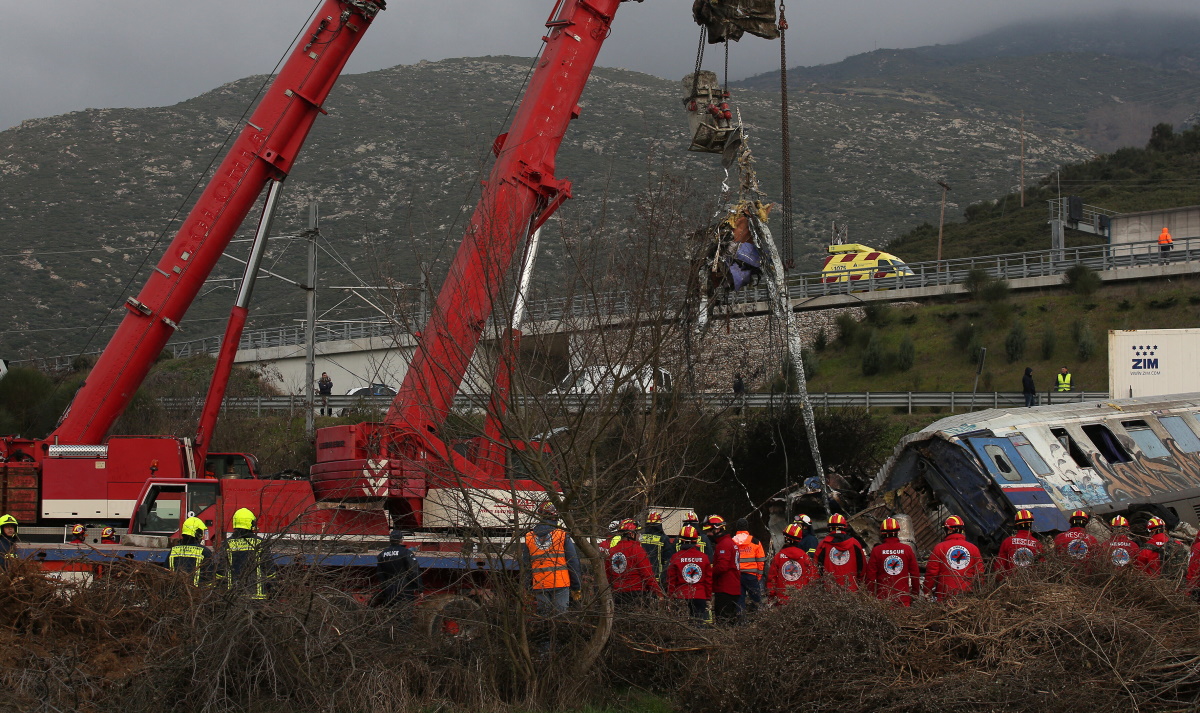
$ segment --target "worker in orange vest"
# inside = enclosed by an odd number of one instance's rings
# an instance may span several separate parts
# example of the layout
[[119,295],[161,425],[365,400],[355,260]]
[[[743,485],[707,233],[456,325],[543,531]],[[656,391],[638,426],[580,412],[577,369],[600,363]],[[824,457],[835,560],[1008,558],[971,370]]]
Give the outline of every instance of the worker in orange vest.
[[739,613],[744,615],[747,611],[759,609],[763,607],[761,582],[766,563],[766,552],[760,541],[748,532],[749,525],[747,519],[741,517],[735,524],[736,531],[733,539],[738,548],[740,576],[742,587],[742,595],[739,599]]
[[1164,226],[1158,238],[1158,242],[1160,249],[1160,256],[1165,259],[1169,259],[1169,254],[1172,248],[1173,240],[1167,227]]
[[564,529],[557,526],[558,518],[556,507],[549,501],[542,501],[537,510],[538,523],[524,537],[525,550],[522,557],[527,581],[533,592],[539,615],[549,617],[565,613],[568,609],[571,592],[579,590],[581,581],[579,559],[574,545]]

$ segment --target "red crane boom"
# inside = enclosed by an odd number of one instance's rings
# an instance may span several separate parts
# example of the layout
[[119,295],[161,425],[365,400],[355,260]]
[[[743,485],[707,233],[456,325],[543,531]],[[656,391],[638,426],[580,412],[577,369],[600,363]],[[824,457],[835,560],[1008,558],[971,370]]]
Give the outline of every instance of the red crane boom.
[[138,295],[126,300],[127,313],[55,431],[46,440],[52,444],[100,444],[144,380],[152,364],[181,323],[183,316],[269,180],[283,180],[291,169],[315,119],[347,60],[377,13],[385,7],[384,0],[325,0],[314,16],[312,24],[281,69]]

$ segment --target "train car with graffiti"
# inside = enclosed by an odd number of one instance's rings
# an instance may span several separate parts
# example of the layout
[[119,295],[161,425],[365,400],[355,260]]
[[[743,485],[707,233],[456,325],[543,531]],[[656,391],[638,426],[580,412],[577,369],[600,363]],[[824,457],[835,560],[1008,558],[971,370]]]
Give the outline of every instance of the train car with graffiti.
[[859,515],[870,521],[893,515],[907,515],[917,547],[928,551],[940,536],[938,524],[951,513],[964,518],[970,537],[982,547],[994,550],[1011,531],[1012,517],[1018,509],[1029,509],[1035,516],[1034,530],[1045,534],[1065,530],[1070,512],[1081,509],[1106,520],[1120,513],[1129,518],[1135,533],[1145,534],[1145,522],[1154,515],[1163,518],[1171,529],[1200,527],[1200,393],[1024,408],[1001,408],[948,417],[903,438],[872,483],[868,496],[869,507]]

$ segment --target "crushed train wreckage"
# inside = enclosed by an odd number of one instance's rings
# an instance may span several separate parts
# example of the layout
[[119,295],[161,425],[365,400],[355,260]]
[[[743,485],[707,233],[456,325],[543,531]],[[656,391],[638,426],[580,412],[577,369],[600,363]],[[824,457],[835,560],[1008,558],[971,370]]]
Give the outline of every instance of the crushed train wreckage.
[[1034,532],[1048,534],[1068,529],[1068,515],[1078,508],[1096,516],[1089,527],[1101,530],[1104,521],[1120,513],[1130,520],[1134,533],[1145,535],[1148,518],[1159,517],[1181,536],[1194,537],[1200,518],[1200,393],[1115,400],[1104,403],[1077,403],[1027,408],[995,409],[947,417],[901,439],[865,494],[867,506],[851,518],[854,528],[868,540],[873,539],[883,518],[899,517],[918,551],[928,552],[941,537],[940,524],[950,514],[964,518],[969,536],[983,549],[994,551],[1008,534],[1018,508],[1034,513]]

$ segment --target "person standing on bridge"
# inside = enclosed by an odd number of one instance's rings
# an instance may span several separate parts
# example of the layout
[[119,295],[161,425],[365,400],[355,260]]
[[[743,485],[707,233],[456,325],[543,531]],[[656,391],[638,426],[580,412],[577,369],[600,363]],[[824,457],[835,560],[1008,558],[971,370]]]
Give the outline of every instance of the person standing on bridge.
[[1026,367],[1022,381],[1024,401],[1026,407],[1032,407],[1036,405],[1037,394],[1033,378],[1033,371],[1031,367]]
[[1160,251],[1160,257],[1165,261],[1169,262],[1170,258],[1170,253],[1173,244],[1173,240],[1167,227],[1164,226],[1158,238],[1158,242]]
[[1073,390],[1072,375],[1067,366],[1062,366],[1059,373],[1056,378],[1057,382],[1057,386],[1056,390],[1059,392],[1069,392]]

